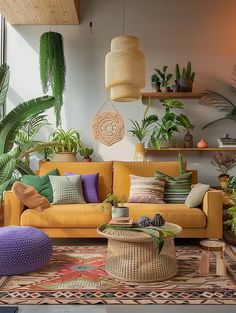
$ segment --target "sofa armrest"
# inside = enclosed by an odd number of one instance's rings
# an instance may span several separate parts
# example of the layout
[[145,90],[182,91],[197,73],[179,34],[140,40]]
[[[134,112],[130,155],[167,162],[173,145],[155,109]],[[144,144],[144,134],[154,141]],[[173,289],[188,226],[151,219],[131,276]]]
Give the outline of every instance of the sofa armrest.
[[222,220],[223,200],[223,195],[222,191],[216,190],[209,190],[205,195],[203,201],[203,211],[206,215],[207,217],[206,234],[206,238],[213,239],[218,239],[222,238],[222,232],[223,224]]
[[4,194],[4,224],[5,226],[12,225],[20,225],[20,217],[24,209],[24,207],[12,191],[6,191]]

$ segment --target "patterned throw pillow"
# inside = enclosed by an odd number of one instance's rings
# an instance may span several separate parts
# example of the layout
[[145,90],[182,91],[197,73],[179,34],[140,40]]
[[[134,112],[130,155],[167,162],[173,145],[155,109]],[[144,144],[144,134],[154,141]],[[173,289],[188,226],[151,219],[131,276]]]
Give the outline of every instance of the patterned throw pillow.
[[208,185],[199,183],[195,185],[191,190],[185,201],[185,205],[190,208],[194,208],[198,206],[202,203],[205,193],[209,190],[210,186],[211,185]]
[[132,175],[130,175],[131,182],[130,187],[130,193],[129,197],[128,202],[137,203],[164,203],[163,199],[164,193],[164,191],[165,181],[160,181],[155,179],[155,177],[144,177]]
[[164,200],[167,203],[185,203],[186,198],[188,195],[191,189],[191,182],[192,172],[187,172],[175,177],[172,177],[166,174],[156,171],[155,174],[156,179],[161,180],[165,180],[166,184],[165,183]]
[[74,175],[72,176],[49,176],[53,191],[53,203],[56,204],[67,204],[86,203],[84,199],[83,194],[81,179],[81,175]]

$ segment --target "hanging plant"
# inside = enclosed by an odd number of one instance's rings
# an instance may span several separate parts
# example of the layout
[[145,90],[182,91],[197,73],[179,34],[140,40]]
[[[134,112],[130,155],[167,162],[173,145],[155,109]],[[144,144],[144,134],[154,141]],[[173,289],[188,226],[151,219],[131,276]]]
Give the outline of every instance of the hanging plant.
[[61,125],[61,108],[63,104],[63,93],[65,89],[65,77],[66,71],[64,58],[63,43],[63,39],[60,33],[50,31],[45,33],[41,35],[40,42],[40,75],[43,92],[46,94],[48,91],[49,87],[51,87],[53,96],[55,97],[55,104],[54,108],[56,117],[56,123],[57,127]]

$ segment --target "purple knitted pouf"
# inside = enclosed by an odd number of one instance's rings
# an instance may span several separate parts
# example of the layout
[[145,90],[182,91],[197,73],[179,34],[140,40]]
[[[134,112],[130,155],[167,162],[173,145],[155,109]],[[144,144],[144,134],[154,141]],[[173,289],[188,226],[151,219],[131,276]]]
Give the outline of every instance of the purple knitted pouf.
[[35,271],[49,263],[52,253],[52,242],[48,235],[38,229],[28,226],[8,226],[0,228],[0,275],[6,276],[22,274]]

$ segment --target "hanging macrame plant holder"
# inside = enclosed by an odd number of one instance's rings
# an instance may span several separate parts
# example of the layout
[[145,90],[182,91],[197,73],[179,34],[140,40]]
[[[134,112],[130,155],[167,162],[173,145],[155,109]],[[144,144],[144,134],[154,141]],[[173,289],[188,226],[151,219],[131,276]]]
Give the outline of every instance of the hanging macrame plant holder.
[[[122,116],[119,113],[116,109],[112,102],[108,99],[107,99],[105,103],[104,103],[96,115],[93,122],[93,136],[95,140],[105,145],[110,146],[122,140],[124,136],[124,124]],[[113,110],[102,111],[104,107],[108,102],[112,105],[113,109]]]
[[50,32],[43,33],[40,38],[40,75],[43,92],[46,94],[49,90],[50,87],[55,98],[55,102],[54,109],[56,117],[56,125],[60,127],[61,121],[61,108],[63,104],[63,93],[65,89],[65,76],[66,72],[64,56],[63,41],[62,35],[60,33],[49,31]]

